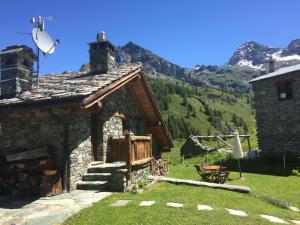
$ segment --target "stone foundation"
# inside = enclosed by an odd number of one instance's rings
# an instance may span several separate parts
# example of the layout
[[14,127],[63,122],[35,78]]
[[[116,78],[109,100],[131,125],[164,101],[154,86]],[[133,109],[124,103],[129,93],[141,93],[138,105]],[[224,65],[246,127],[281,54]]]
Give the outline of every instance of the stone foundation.
[[139,180],[144,179],[148,179],[146,178],[150,175],[151,171],[150,167],[150,163],[140,166],[136,166],[132,167],[131,179],[131,183],[133,184],[137,184]]

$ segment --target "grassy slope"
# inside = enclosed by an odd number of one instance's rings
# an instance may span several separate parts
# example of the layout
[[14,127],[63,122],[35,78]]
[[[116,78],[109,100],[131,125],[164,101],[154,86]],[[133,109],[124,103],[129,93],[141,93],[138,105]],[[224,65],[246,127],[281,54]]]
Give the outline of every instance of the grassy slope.
[[[232,117],[234,113],[239,117],[243,118],[249,128],[249,132],[247,134],[251,134],[251,143],[253,147],[256,147],[257,143],[255,135],[256,135],[256,128],[254,112],[249,103],[247,103],[247,98],[243,97],[239,98],[232,94],[231,93],[223,92],[220,90],[212,88],[195,88],[190,85],[186,83],[181,82],[173,78],[155,78],[155,80],[163,85],[167,83],[178,83],[188,89],[197,89],[200,95],[194,95],[187,97],[188,101],[195,109],[196,117],[191,116],[188,118],[186,117],[187,113],[187,107],[182,105],[183,99],[180,95],[176,94],[171,94],[170,96],[171,100],[169,104],[169,108],[166,110],[161,109],[162,114],[164,119],[166,119],[168,115],[174,114],[180,117],[189,122],[190,125],[198,131],[197,135],[207,135],[209,129],[212,134],[221,134],[208,120],[208,116],[204,113],[204,109],[202,104],[197,100],[199,97],[203,98],[206,103],[211,108],[222,112],[223,116],[223,122],[227,121],[227,122],[232,128],[235,125],[232,122]],[[227,98],[232,99],[237,102],[234,104],[229,104]],[[244,134],[243,129],[239,128],[240,134]],[[155,96],[157,97],[159,102],[159,96]]]
[[[244,180],[236,179],[239,177],[239,173],[235,171],[231,171],[230,176],[231,179],[230,184],[233,184],[249,186],[251,189],[253,194],[269,196],[273,198],[279,199],[289,203],[295,206],[300,208],[300,189],[299,190],[300,182],[300,176],[281,176],[269,175],[254,173],[243,173]],[[178,178],[199,180],[200,178],[195,169],[193,164],[198,164],[205,160],[201,157],[196,157],[189,159],[185,159],[183,163],[180,157],[180,145],[184,142],[180,141],[175,141],[175,147],[172,152],[168,153],[164,153],[163,158],[170,160],[170,172],[168,176]],[[223,156],[218,156],[221,158]],[[212,161],[216,159],[211,159]]]
[[[299,199],[300,193],[299,189],[300,181],[299,177],[285,177],[255,174],[243,173],[245,180],[237,180],[238,173],[232,171],[231,176],[234,180],[230,183],[250,186],[252,190],[252,194],[245,194],[222,190],[200,187],[195,187],[183,185],[175,185],[164,183],[157,184],[151,189],[140,194],[134,193],[117,193],[97,203],[91,207],[82,211],[65,222],[66,225],[101,224],[134,225],[152,225],[161,224],[168,225],[219,224],[226,224],[230,225],[239,224],[274,224],[260,217],[260,214],[270,215],[278,217],[283,219],[291,224],[289,220],[300,220],[300,214],[271,204],[256,197],[257,194],[263,194],[278,198],[292,203],[299,208],[300,204]],[[193,166],[193,165],[204,160],[201,157],[186,159],[183,164],[179,155],[179,151],[182,141],[175,141],[176,146],[172,152],[164,154],[162,157],[170,159],[170,171],[169,176],[173,177],[191,179],[200,179]],[[240,217],[231,215],[224,209],[227,208],[245,211],[249,215],[246,217]],[[126,200],[131,200],[127,206],[119,207],[112,207],[109,205],[121,199]],[[210,212],[197,210],[197,204],[204,204],[209,205],[215,209]],[[175,202],[184,204],[184,208],[173,208],[165,206],[167,202]],[[150,200],[156,201],[155,205],[148,207],[142,207],[138,206],[141,201],[148,201]],[[209,157],[210,162],[218,158],[222,158],[222,154]]]
[[[227,191],[181,185],[162,184],[157,185],[152,189],[141,194],[116,194],[100,202],[96,203],[93,207],[83,210],[65,223],[68,224],[76,225],[83,224],[117,224],[119,225],[124,224],[133,225],[137,224],[141,225],[145,224],[150,225],[162,224],[169,225],[216,224],[271,224],[259,216],[259,214],[264,214],[276,216],[286,220],[293,219],[300,219],[300,214],[271,205],[248,194],[243,194]],[[236,216],[229,215],[225,208],[239,209],[247,212],[249,216],[244,218]],[[121,207],[110,207],[109,204],[121,199],[133,200],[127,206]],[[204,211],[197,211],[196,204],[206,204],[213,207],[214,211],[210,212]],[[137,205],[144,200],[155,200],[156,204],[149,207],[141,207]],[[178,209],[165,206],[167,202],[176,202],[184,204],[184,207]]]

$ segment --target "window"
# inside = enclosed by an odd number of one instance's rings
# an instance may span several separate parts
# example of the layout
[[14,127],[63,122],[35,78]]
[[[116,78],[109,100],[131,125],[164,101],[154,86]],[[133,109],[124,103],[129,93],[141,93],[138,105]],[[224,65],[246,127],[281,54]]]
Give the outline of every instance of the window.
[[277,82],[276,83],[278,91],[278,96],[279,100],[292,99],[293,97],[293,86],[294,80],[285,80]]

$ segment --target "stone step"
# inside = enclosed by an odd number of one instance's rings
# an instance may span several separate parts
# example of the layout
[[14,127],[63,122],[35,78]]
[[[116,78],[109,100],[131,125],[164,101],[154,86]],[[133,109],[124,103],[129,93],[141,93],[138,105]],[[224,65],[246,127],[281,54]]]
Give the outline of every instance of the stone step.
[[93,161],[89,164],[92,166],[99,165],[100,164],[104,164],[104,162],[102,161]]
[[80,190],[107,190],[108,188],[108,181],[80,181],[78,182],[77,183],[77,189]]
[[111,177],[111,173],[87,173],[83,175],[82,180],[85,181],[109,181]]
[[86,172],[91,173],[110,173],[114,172],[119,169],[122,169],[126,167],[126,163],[124,162],[116,162],[114,163],[106,163],[102,164],[94,165],[89,166],[88,171]]

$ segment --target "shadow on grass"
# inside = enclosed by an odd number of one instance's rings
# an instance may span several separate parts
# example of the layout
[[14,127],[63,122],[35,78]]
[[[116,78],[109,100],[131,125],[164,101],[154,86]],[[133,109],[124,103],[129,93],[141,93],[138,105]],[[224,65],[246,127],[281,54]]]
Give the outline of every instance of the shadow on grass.
[[[299,162],[295,159],[290,159],[286,161],[286,168],[283,167],[283,164],[281,159],[275,158],[266,158],[258,157],[258,158],[250,160],[251,159],[244,159],[240,160],[242,172],[261,174],[269,175],[284,176],[290,176],[293,172],[293,170],[298,169],[300,168],[300,166]],[[230,158],[229,159],[221,161],[222,162],[216,162],[225,166],[230,169],[228,170],[239,172],[237,160]]]

